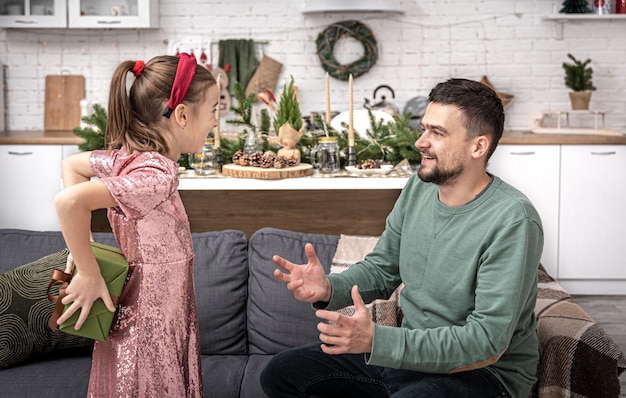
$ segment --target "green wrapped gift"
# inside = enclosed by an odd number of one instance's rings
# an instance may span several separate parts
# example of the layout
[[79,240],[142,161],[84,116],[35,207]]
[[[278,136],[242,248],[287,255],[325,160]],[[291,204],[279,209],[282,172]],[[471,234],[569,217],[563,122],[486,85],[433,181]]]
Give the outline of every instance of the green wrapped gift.
[[[106,283],[114,303],[117,309],[118,299],[122,292],[126,279],[129,268],[129,263],[119,249],[114,247],[95,242],[90,242],[100,269],[101,273]],[[75,330],[74,326],[78,319],[81,310],[75,312],[72,316],[59,326],[60,330],[66,333],[99,340],[105,341],[109,334],[115,313],[108,310],[102,300],[95,301],[85,322],[79,330]],[[69,304],[63,309],[63,313],[69,308]],[[74,275],[78,272],[75,266]]]

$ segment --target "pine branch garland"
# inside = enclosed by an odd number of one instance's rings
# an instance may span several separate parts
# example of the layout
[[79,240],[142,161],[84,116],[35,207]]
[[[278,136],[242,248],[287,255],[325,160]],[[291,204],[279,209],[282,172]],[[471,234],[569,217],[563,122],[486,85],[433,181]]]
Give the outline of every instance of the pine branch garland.
[[102,105],[96,103],[93,106],[93,113],[90,115],[84,116],[80,119],[88,125],[84,128],[78,127],[74,128],[72,132],[79,137],[83,138],[85,142],[78,145],[79,149],[82,151],[89,151],[101,149],[105,149],[108,142],[106,135],[106,129],[108,116],[106,111]]

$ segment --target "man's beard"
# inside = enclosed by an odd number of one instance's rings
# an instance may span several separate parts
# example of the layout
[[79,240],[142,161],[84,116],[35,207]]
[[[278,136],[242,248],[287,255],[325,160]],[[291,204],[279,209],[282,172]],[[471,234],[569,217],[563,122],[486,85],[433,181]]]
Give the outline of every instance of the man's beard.
[[440,186],[445,185],[453,185],[458,177],[463,173],[464,167],[460,164],[458,164],[452,168],[447,170],[444,170],[436,165],[429,174],[424,168],[420,167],[417,172],[418,176],[422,181],[427,182],[433,183]]

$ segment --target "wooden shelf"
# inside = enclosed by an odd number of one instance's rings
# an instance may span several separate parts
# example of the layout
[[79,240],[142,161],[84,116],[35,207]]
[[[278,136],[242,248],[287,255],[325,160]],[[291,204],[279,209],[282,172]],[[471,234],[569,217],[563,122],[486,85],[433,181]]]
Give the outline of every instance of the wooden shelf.
[[561,22],[573,21],[577,20],[581,21],[618,20],[626,20],[626,14],[605,14],[601,15],[590,13],[577,14],[573,13],[568,14],[566,13],[559,13],[542,17],[542,20],[549,20]]

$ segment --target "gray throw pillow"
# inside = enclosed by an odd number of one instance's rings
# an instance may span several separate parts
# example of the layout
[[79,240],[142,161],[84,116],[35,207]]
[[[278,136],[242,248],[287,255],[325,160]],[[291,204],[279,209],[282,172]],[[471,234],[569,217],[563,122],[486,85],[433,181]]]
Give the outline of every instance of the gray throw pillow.
[[[48,328],[47,323],[55,305],[48,300],[46,292],[51,278],[51,272],[55,268],[64,270],[68,254],[68,250],[64,250],[49,255],[0,275],[0,369],[8,368],[34,358],[44,353],[56,350],[89,346],[94,345],[92,340],[60,332],[54,333]],[[54,286],[53,294],[58,294],[58,287]]]

